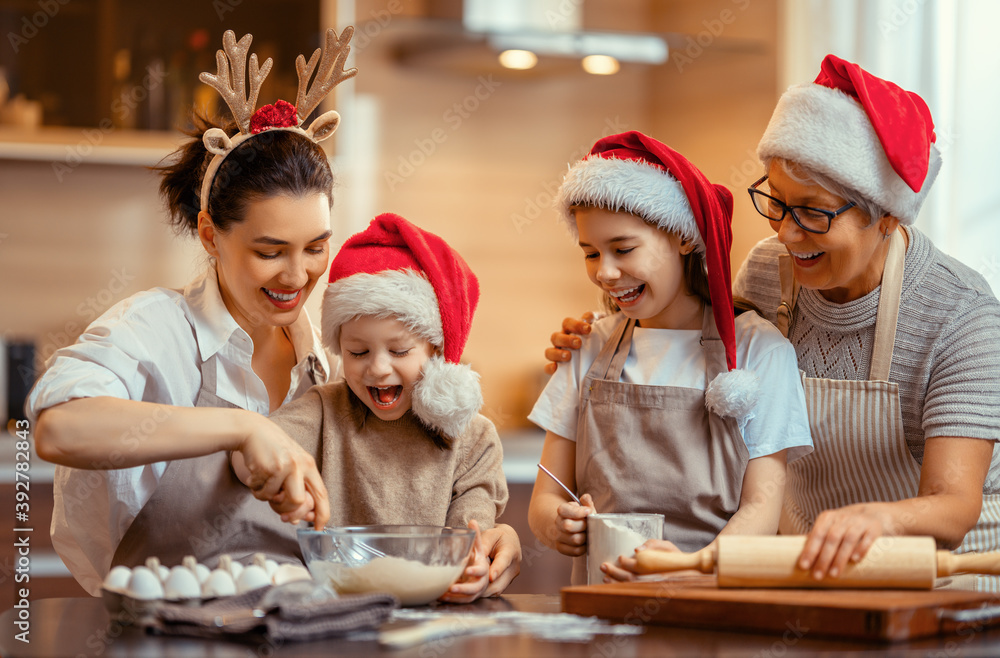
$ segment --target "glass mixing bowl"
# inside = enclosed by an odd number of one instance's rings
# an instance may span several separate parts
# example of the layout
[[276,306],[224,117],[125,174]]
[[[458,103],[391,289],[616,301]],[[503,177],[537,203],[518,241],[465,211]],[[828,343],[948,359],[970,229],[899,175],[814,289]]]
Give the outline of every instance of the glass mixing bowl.
[[328,584],[341,594],[389,592],[397,596],[404,606],[423,605],[436,600],[458,579],[464,569],[475,538],[474,530],[465,528],[407,525],[341,526],[318,530],[299,528],[298,541],[308,568],[317,582]]

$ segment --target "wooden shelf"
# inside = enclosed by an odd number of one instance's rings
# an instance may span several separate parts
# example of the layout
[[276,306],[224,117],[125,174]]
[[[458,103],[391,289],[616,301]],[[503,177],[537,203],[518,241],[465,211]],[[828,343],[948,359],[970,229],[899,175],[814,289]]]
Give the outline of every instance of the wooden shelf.
[[93,128],[44,127],[32,130],[0,126],[0,160],[63,162],[72,167],[82,164],[149,166],[155,165],[179,146],[186,138],[179,132],[139,131]]

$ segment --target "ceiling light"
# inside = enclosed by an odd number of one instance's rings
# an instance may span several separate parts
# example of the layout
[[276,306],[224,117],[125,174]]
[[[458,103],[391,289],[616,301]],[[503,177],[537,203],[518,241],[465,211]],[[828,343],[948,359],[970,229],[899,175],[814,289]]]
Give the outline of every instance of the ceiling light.
[[526,50],[513,49],[503,51],[499,56],[499,63],[507,69],[525,70],[533,68],[537,64],[538,58],[533,52]]
[[668,46],[663,36],[652,34],[594,32],[558,33],[531,31],[503,32],[489,33],[487,37],[491,46],[499,51],[515,49],[520,50],[527,50],[542,56],[554,56],[576,58],[599,54],[612,57],[620,62],[627,62],[645,64],[662,64],[668,60]]
[[590,55],[583,58],[581,62],[583,69],[588,73],[596,75],[611,75],[617,73],[620,68],[618,60],[613,57],[605,55]]

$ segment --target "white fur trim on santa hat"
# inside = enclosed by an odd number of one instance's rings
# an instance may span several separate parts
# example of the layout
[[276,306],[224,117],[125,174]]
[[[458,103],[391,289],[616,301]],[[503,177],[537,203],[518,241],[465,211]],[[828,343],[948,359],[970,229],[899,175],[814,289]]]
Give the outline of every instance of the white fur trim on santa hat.
[[717,375],[708,385],[705,395],[705,403],[708,410],[718,416],[742,419],[752,412],[758,400],[760,389],[760,378],[756,373],[743,369],[737,369]]
[[438,302],[432,284],[421,274],[411,269],[401,270],[385,270],[376,274],[358,273],[329,284],[324,294],[321,325],[324,345],[335,354],[341,354],[339,341],[341,325],[349,320],[364,316],[383,318],[392,317],[399,320],[412,331],[425,338],[435,346],[441,349],[444,338]]
[[904,224],[913,224],[941,166],[940,153],[935,145],[931,145],[928,171],[920,192],[914,192],[893,169],[861,104],[840,90],[817,84],[810,83],[791,87],[781,97],[758,147],[758,158],[780,158],[803,165],[809,169],[827,176],[880,205]]
[[426,426],[451,438],[459,437],[479,412],[483,401],[478,375],[468,365],[448,363],[443,357],[435,355],[426,362],[421,371],[421,376],[414,386],[412,392],[412,407],[414,415]]
[[658,227],[694,242],[698,251],[704,251],[704,245],[683,186],[662,168],[639,161],[608,158],[592,155],[571,166],[558,192],[555,203],[573,233],[577,235],[576,224],[569,207],[576,205],[587,205],[614,211],[621,210],[639,216]]

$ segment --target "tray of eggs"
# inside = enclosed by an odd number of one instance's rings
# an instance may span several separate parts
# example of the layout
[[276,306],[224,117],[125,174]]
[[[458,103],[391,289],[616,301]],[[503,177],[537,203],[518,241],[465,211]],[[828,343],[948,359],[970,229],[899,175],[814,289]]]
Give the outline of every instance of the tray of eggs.
[[106,608],[112,615],[123,611],[137,615],[148,612],[164,601],[189,605],[199,605],[209,600],[240,594],[257,588],[303,580],[311,580],[310,572],[303,566],[294,564],[279,564],[259,553],[254,555],[249,565],[244,565],[227,555],[221,555],[217,566],[214,570],[198,562],[194,556],[186,556],[180,565],[168,568],[155,557],[149,557],[143,565],[132,568],[120,565],[111,569],[102,584],[102,598]]

